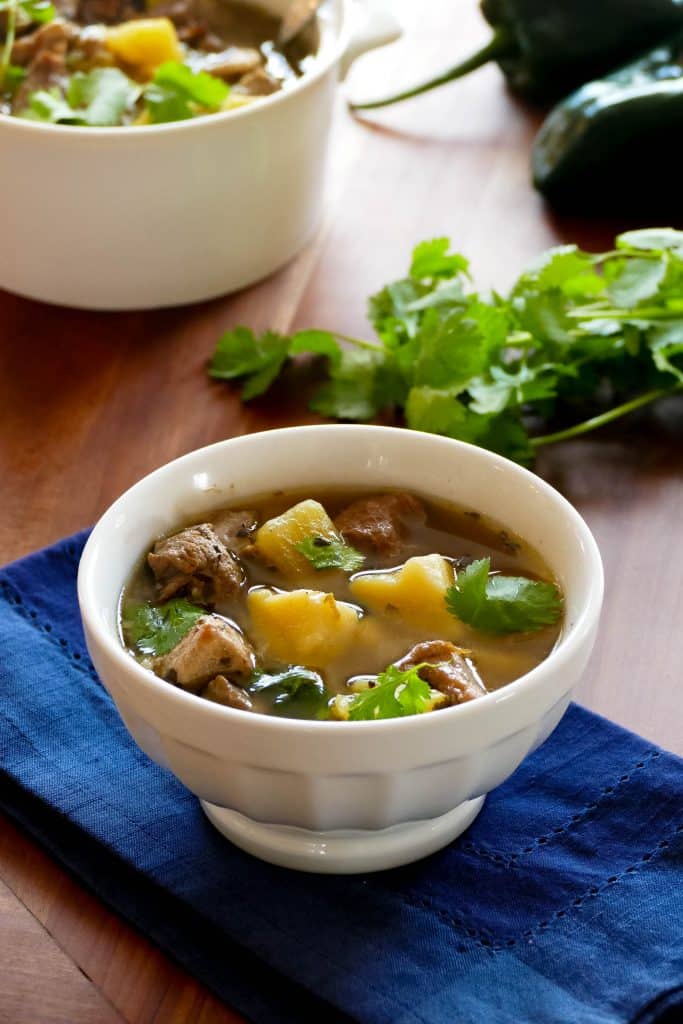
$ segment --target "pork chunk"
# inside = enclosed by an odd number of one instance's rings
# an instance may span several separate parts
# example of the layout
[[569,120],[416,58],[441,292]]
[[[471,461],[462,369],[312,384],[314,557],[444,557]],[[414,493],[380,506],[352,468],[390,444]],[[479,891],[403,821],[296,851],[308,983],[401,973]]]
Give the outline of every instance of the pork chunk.
[[253,704],[249,696],[244,689],[228,680],[222,675],[216,675],[201,692],[201,696],[216,703],[242,710],[248,711],[253,710]]
[[262,59],[258,50],[251,48],[231,46],[218,52],[203,55],[197,67],[229,82],[234,82],[260,68]]
[[56,86],[63,85],[68,76],[66,61],[70,46],[78,35],[77,28],[57,18],[16,41],[12,49],[12,62],[26,69],[26,76],[14,95],[12,107],[14,113],[20,113],[27,107],[30,95],[34,92]]
[[154,671],[163,678],[193,692],[197,692],[213,678],[222,675],[236,683],[247,680],[255,667],[255,656],[247,640],[233,625],[216,615],[207,615],[200,618],[178,644],[167,654],[155,660]]
[[42,51],[66,51],[66,45],[62,46],[63,43],[69,43],[77,34],[75,27],[60,19],[56,18],[52,21],[41,26],[15,39],[11,55],[11,62],[16,65],[26,67]]
[[481,696],[486,692],[467,662],[465,657],[469,652],[447,641],[434,640],[418,643],[405,656],[395,663],[398,668],[406,670],[426,662],[418,673],[430,686],[444,694],[452,705],[463,703]]
[[[166,17],[174,23],[179,40],[191,45],[201,42],[202,49],[206,49],[206,38],[208,29],[206,20],[202,17],[197,4],[191,0],[163,0],[147,6],[151,12],[150,16],[157,18]],[[218,48],[224,48],[222,42]]]
[[380,495],[363,498],[353,502],[339,513],[335,520],[335,525],[347,542],[365,552],[374,554],[386,560],[395,559],[400,553],[405,541],[408,525],[412,519],[423,523],[426,516],[423,504],[416,497],[404,492]]
[[259,67],[241,76],[235,87],[237,92],[243,94],[257,96],[266,96],[278,91],[281,87],[280,82],[268,74],[263,67]]
[[79,0],[51,0],[56,10],[58,15],[70,20],[76,20],[79,3]]
[[243,567],[216,534],[210,524],[205,523],[185,529],[156,543],[146,559],[156,578],[159,591],[159,599],[163,601],[182,592],[192,600],[202,603],[212,603],[229,598],[237,594],[245,579]]
[[117,24],[140,16],[140,10],[133,0],[78,0],[76,19],[79,23],[87,25],[103,23],[108,24]]
[[91,29],[82,29],[71,23],[57,18],[16,39],[12,51],[12,63],[25,69],[27,74],[13,97],[12,109],[14,113],[22,113],[28,105],[31,94],[41,89],[65,88],[71,73],[78,70],[88,71],[96,67],[108,67],[114,65],[113,56],[107,47],[104,34]]
[[240,554],[246,549],[251,547],[254,532],[258,522],[256,513],[252,510],[227,510],[216,514],[211,525],[216,535],[226,548],[235,553]]

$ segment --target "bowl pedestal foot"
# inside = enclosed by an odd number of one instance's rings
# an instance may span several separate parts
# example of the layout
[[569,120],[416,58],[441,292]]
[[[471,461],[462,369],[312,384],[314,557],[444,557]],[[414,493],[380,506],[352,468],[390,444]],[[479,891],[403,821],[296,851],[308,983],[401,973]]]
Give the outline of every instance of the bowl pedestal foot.
[[467,829],[482,808],[485,796],[466,801],[444,815],[431,819],[403,823],[379,830],[349,830],[311,831],[302,828],[257,822],[238,812],[203,801],[201,805],[210,822],[236,846],[265,861],[288,868],[309,872],[346,874],[371,872],[408,864],[441,849]]

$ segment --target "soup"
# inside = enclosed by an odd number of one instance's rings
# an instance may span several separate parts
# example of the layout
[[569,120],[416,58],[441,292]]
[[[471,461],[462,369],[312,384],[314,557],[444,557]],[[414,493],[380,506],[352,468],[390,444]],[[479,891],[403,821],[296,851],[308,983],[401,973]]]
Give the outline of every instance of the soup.
[[156,541],[124,587],[120,604],[121,639],[133,657],[163,679],[202,698],[245,711],[304,718],[356,721],[434,712],[478,698],[518,678],[543,660],[555,645],[561,627],[562,597],[545,564],[530,547],[476,512],[430,501],[404,491],[373,494],[329,490],[318,494],[280,493],[261,497],[237,508],[221,509]]
[[287,87],[308,69],[317,48],[317,28],[311,26],[282,51],[275,46],[280,20],[252,4],[218,0],[5,0],[0,11],[0,112],[43,122],[92,126],[144,125],[180,120],[241,107]]

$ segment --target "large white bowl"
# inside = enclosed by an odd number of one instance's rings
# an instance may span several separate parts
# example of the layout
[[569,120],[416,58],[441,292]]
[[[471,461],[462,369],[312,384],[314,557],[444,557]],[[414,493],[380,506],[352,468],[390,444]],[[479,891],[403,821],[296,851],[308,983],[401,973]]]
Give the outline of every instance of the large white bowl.
[[[313,234],[321,218],[325,161],[337,81],[357,55],[398,37],[399,27],[386,10],[346,0],[326,0],[320,14],[321,48],[314,67],[291,87],[239,110],[169,124],[136,127],[94,128],[43,124],[0,114],[0,187],[7,200],[3,205],[0,253],[0,287],[36,299],[76,307],[113,310],[170,306],[203,300],[235,290],[264,277],[288,261]],[[257,0],[261,6],[280,14],[290,0]]]
[[[597,629],[603,591],[602,564],[596,544],[583,519],[562,496],[532,473],[488,451],[441,437],[385,427],[331,425],[278,430],[232,439],[185,455],[144,478],[118,499],[97,524],[82,555],[77,588],[87,641],[94,664],[134,739],[151,758],[168,768],[201,799],[212,821],[237,844],[273,862],[314,871],[366,871],[404,863],[438,849],[466,828],[480,808],[485,794],[505,780],[529,752],[542,743],[560,720],[589,657]],[[498,520],[535,547],[558,578],[566,599],[566,617],[560,641],[547,659],[521,679],[470,703],[422,716],[374,722],[297,721],[246,713],[217,705],[173,687],[140,666],[121,646],[116,628],[119,594],[133,567],[154,539],[188,518],[272,490],[334,487],[406,488],[424,496],[456,502]]]

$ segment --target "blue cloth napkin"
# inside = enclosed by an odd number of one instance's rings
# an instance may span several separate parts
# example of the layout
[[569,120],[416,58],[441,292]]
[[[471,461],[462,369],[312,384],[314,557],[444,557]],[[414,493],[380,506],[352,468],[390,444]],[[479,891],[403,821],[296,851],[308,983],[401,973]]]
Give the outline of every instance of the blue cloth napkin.
[[374,1024],[651,1024],[683,1020],[683,761],[574,705],[550,739],[488,801],[472,828],[450,847],[412,866],[367,876],[310,876],[266,865],[230,845],[208,823],[194,798],[166,771],[156,766],[133,744],[87,658],[74,591],[82,534],[0,570],[0,805],[82,881],[244,1015],[259,1024],[316,1019]]

